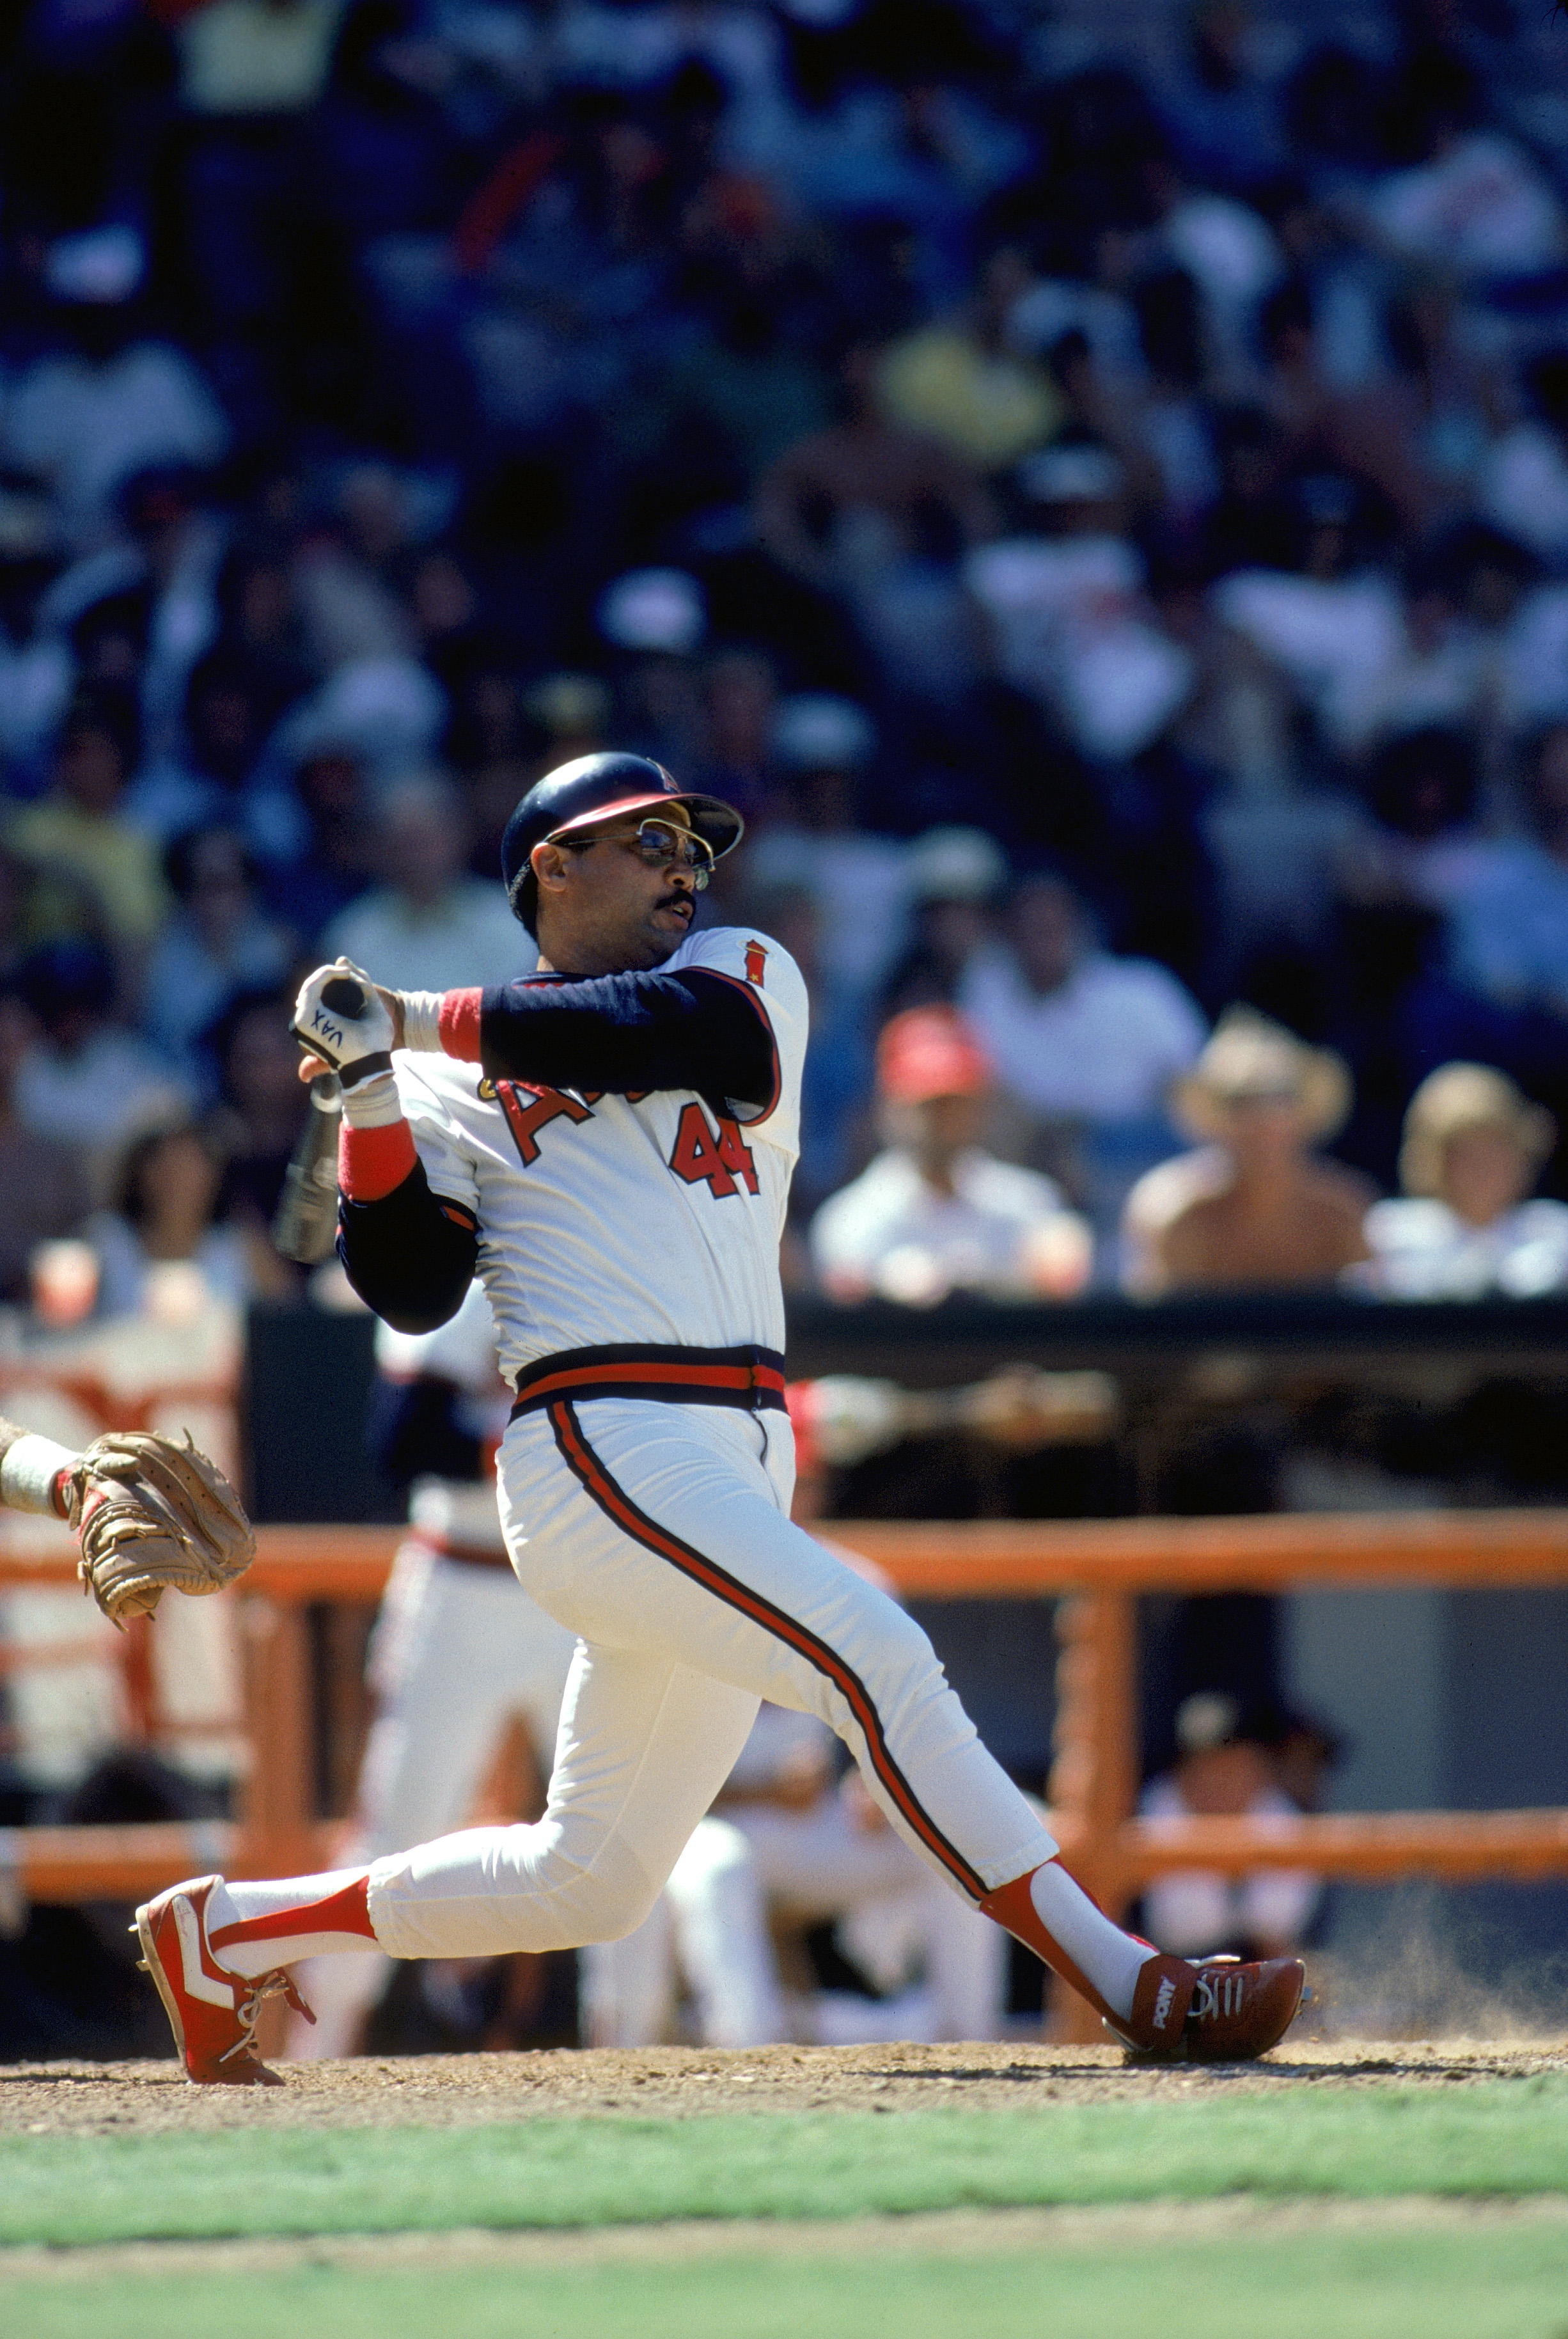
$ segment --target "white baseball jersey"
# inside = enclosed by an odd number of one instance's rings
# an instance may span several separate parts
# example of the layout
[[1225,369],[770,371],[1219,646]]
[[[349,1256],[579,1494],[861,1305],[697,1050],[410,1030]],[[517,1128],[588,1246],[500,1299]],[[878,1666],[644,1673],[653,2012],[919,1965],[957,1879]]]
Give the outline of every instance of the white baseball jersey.
[[773,1036],[776,1081],[768,1103],[719,1114],[693,1091],[663,1091],[634,1097],[553,1089],[485,1076],[478,1066],[426,1053],[399,1052],[393,1062],[400,1100],[433,1192],[472,1211],[479,1224],[478,1267],[496,1321],[502,1370],[508,1379],[542,1357],[617,1342],[710,1347],[784,1346],[778,1250],[798,1140],[800,1088],[807,1033],[807,994],[798,967],[778,945],[741,927],[693,934],[656,972],[705,968],[746,988],[764,1012]]

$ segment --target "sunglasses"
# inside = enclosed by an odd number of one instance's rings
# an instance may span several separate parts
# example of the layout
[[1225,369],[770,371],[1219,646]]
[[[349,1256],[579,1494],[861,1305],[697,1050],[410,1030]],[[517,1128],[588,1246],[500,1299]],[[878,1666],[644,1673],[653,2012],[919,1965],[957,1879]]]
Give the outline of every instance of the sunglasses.
[[618,844],[636,853],[646,867],[666,871],[682,868],[691,874],[695,891],[706,888],[715,863],[715,854],[705,841],[693,833],[651,818],[631,832],[604,832],[582,838],[560,832],[544,841],[572,851],[585,852],[600,844]]

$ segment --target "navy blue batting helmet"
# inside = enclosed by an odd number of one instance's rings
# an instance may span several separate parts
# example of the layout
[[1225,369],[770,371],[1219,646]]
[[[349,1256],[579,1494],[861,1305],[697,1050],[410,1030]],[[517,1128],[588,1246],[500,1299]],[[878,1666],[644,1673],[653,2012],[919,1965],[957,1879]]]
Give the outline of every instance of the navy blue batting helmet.
[[502,841],[502,875],[514,913],[532,933],[537,886],[530,864],[531,850],[540,843],[616,814],[646,813],[676,802],[684,806],[694,832],[708,844],[716,860],[738,844],[745,826],[741,814],[719,797],[682,790],[670,773],[653,759],[628,753],[609,750],[577,758],[546,775],[525,794],[510,816]]

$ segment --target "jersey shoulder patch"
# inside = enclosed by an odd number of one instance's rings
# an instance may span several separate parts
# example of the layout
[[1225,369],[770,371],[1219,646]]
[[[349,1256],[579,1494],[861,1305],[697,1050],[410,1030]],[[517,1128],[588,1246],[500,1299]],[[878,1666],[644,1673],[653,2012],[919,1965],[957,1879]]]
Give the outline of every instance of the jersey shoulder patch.
[[754,990],[774,992],[780,988],[780,973],[793,963],[775,940],[753,929],[739,927],[705,928],[688,938],[666,964],[670,972],[699,968],[745,982]]

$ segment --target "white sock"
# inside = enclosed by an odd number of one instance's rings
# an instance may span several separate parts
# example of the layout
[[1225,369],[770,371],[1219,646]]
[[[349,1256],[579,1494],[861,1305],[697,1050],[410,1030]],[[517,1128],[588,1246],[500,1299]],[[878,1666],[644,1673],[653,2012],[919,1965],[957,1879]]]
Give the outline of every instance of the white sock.
[[1051,1860],[1036,1870],[1031,1879],[1031,1900],[1043,1926],[1119,2017],[1130,2017],[1139,1971],[1154,1951],[1119,1928],[1100,1910],[1058,1860]]

